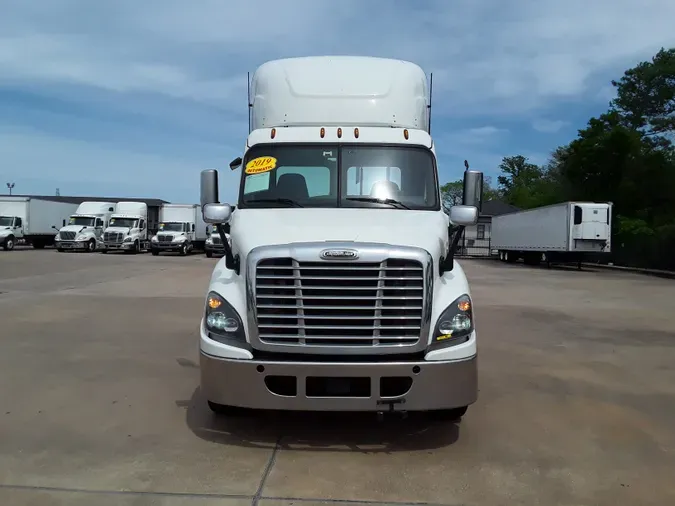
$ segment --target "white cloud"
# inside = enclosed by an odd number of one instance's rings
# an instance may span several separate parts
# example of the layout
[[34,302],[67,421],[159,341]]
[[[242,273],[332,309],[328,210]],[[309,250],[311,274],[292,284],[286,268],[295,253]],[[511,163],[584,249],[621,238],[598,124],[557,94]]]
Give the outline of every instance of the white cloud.
[[533,129],[539,132],[546,133],[555,133],[559,131],[564,127],[569,124],[567,121],[559,120],[552,120],[541,118],[533,120],[532,125]]

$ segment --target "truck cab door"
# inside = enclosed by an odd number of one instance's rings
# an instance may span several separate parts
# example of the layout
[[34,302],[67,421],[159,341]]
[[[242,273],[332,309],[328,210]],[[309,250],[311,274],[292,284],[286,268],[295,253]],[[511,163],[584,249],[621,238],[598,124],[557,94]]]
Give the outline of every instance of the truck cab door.
[[23,221],[21,217],[15,217],[14,222],[13,231],[12,231],[15,238],[24,238]]
[[95,228],[94,233],[96,237],[100,239],[102,235],[104,223],[102,219],[98,218],[96,218],[95,223]]

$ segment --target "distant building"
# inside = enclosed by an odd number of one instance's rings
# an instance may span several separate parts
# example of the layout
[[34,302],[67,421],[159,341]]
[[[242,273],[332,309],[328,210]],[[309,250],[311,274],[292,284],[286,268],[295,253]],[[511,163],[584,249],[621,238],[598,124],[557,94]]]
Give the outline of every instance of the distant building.
[[519,211],[519,208],[498,200],[491,200],[483,202],[478,224],[465,227],[464,235],[458,245],[458,254],[469,256],[491,256],[491,225],[492,217],[511,213]]

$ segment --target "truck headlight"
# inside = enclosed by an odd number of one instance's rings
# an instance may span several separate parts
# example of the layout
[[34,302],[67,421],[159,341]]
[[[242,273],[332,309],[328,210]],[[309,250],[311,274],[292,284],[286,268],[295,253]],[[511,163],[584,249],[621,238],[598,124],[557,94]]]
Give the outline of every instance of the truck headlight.
[[133,241],[133,237],[126,237],[123,242],[128,243]]
[[76,241],[85,241],[89,238],[85,235],[78,235],[76,239]]
[[458,298],[444,310],[437,322],[433,336],[433,344],[439,343],[458,344],[465,341],[474,329],[474,321],[472,311],[472,303],[470,297],[465,294]]
[[154,235],[153,237],[152,235],[151,241],[154,242],[158,242],[158,239],[156,235]]
[[236,340],[241,342],[245,341],[245,336],[242,322],[240,317],[234,308],[218,294],[214,292],[210,292],[207,297],[205,312],[205,323],[212,339],[219,341],[226,341],[230,339]]

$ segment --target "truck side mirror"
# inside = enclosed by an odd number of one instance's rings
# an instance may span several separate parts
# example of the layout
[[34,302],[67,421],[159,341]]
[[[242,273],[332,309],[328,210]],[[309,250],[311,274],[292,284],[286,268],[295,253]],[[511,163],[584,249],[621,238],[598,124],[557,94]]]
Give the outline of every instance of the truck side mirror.
[[453,225],[460,226],[468,226],[476,224],[478,221],[478,208],[474,206],[461,205],[457,205],[450,208],[449,217]]
[[200,191],[200,201],[203,212],[206,205],[209,204],[216,204],[219,202],[218,189],[218,172],[214,169],[208,169],[201,172]]
[[475,171],[466,170],[464,173],[463,190],[463,206],[472,206],[478,209],[479,214],[482,209],[483,185],[483,172]]
[[236,158],[230,162],[229,166],[231,170],[235,170],[239,167],[241,166],[242,162],[243,162],[241,157],[238,157]]
[[206,223],[217,224],[221,224],[225,223],[229,220],[232,213],[232,209],[230,205],[226,204],[220,204],[216,203],[214,204],[208,204],[204,205],[203,210],[203,218]]

